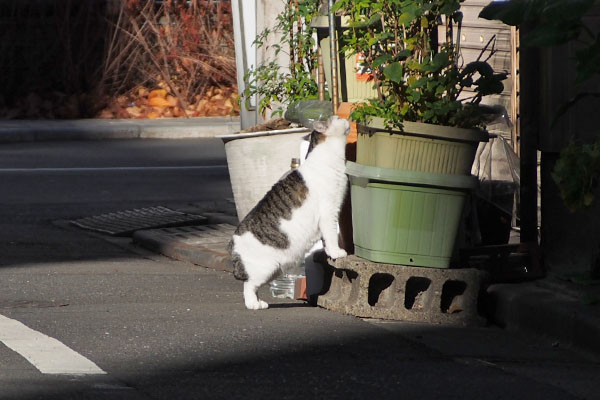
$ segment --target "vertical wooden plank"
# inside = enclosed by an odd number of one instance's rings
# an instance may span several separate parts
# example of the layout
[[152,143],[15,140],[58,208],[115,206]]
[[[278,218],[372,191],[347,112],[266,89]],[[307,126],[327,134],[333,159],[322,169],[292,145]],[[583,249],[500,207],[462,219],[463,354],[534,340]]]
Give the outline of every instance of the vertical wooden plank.
[[[541,91],[540,76],[541,78],[540,65],[541,56],[539,48],[529,47],[521,47],[517,49],[519,53],[520,107],[520,118],[521,136],[520,140],[521,204],[521,233],[520,238],[522,243],[538,243],[537,198],[537,153],[539,130],[539,98],[544,95]],[[525,24],[520,30],[519,34],[525,35],[532,29]]]
[[513,124],[513,128],[511,132],[511,141],[513,149],[518,156],[520,149],[519,150],[520,133],[520,115],[519,111],[520,103],[520,88],[519,65],[519,53],[517,50],[519,47],[519,30],[515,27],[511,27],[511,76],[513,77],[512,81],[511,96],[511,104],[510,117]]

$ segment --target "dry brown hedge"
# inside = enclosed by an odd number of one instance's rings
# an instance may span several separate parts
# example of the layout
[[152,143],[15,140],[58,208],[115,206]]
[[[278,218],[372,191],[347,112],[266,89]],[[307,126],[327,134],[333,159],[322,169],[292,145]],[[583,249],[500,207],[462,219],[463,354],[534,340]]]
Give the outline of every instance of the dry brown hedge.
[[237,113],[235,62],[230,2],[194,0],[185,2],[137,0],[9,0],[0,3],[0,53],[0,118],[84,118],[88,117],[121,118],[139,118],[173,116],[227,115]]

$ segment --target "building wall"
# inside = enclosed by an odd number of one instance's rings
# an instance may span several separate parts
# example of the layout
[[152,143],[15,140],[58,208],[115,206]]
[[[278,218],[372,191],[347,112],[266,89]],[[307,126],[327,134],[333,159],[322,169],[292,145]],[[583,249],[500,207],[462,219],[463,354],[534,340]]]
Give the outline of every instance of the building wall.
[[[485,97],[482,103],[492,105],[501,105],[505,107],[513,125],[518,127],[516,109],[516,91],[514,78],[516,66],[516,61],[513,55],[515,44],[513,34],[510,27],[499,22],[485,20],[478,17],[481,10],[488,4],[490,0],[467,0],[460,6],[463,14],[463,20],[460,38],[462,60],[465,65],[477,59],[488,42],[495,36],[495,53],[488,61],[496,72],[508,72],[508,77],[504,82],[504,91],[499,95]],[[501,135],[509,141],[515,147],[517,131],[505,123],[501,122],[487,126],[490,133]],[[484,54],[483,59],[487,59],[489,51]],[[454,34],[458,34],[455,27]]]
[[[596,78],[581,85],[575,85],[575,64],[573,60],[577,50],[576,42],[556,48],[543,49],[541,63],[542,69],[539,103],[541,109],[539,125],[539,149],[542,153],[541,174],[542,198],[541,241],[545,265],[551,273],[565,274],[589,271],[592,263],[600,254],[600,191],[597,189],[595,204],[588,210],[571,213],[564,205],[551,174],[561,149],[572,139],[579,143],[590,143],[600,137],[600,129],[598,129],[600,100],[592,98],[582,101],[552,124],[558,108],[578,93],[585,91],[600,92],[600,79]],[[600,9],[596,9],[585,21],[597,35],[600,30]]]

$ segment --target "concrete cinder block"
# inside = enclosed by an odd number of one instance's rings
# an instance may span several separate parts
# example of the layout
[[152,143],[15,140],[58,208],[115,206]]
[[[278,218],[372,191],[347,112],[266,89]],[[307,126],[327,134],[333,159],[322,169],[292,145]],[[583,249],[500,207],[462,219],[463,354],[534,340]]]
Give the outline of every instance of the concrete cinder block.
[[467,325],[482,325],[485,321],[478,313],[479,302],[488,280],[486,272],[473,269],[440,269],[376,263],[354,256],[350,256],[342,259],[327,261],[332,268],[331,284],[326,293],[320,296],[317,301],[318,305],[328,309],[361,317],[365,317],[407,321]]

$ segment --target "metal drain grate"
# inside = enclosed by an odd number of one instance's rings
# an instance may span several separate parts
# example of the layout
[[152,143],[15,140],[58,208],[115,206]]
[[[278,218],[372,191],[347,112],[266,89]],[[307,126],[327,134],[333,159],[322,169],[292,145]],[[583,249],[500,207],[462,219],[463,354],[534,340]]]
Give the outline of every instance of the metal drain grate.
[[85,229],[106,233],[115,236],[130,236],[136,231],[140,230],[161,228],[177,226],[202,224],[206,222],[207,218],[203,216],[183,213],[161,206],[129,210],[95,216],[87,217],[71,221],[71,223]]

